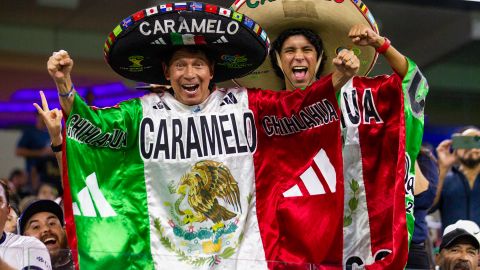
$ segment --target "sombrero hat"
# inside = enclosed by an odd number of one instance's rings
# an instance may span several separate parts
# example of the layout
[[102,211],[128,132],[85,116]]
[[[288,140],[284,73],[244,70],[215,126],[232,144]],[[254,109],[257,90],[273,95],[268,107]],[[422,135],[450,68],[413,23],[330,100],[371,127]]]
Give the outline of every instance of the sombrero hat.
[[214,82],[219,82],[243,76],[259,67],[264,61],[268,53],[269,42],[266,32],[261,29],[257,23],[242,14],[220,6],[197,2],[167,3],[141,10],[123,20],[109,35],[105,43],[104,49],[105,59],[115,72],[128,79],[136,81],[154,84],[167,84],[162,67],[165,55],[169,54],[175,46],[204,46],[212,53],[215,59]]
[[[244,14],[258,23],[268,34],[273,42],[281,32],[291,28],[307,28],[314,31],[321,37],[324,48],[324,53],[327,57],[327,61],[322,72],[322,76],[331,72],[335,69],[331,62],[339,48],[345,48],[352,49],[360,60],[361,66],[358,75],[366,75],[372,69],[377,57],[375,49],[371,47],[355,46],[348,37],[348,33],[351,27],[360,23],[370,26],[378,34],[378,27],[371,13],[365,4],[359,0],[337,0],[333,1],[315,0],[236,0],[231,7],[231,9]],[[255,87],[278,90],[284,88],[284,80],[276,76],[268,57],[261,66],[249,75],[234,81],[245,87]]]

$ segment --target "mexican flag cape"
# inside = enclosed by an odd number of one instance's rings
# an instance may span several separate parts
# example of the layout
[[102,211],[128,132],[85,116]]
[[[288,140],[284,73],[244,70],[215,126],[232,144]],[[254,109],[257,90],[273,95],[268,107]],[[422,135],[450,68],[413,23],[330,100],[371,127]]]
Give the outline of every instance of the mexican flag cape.
[[346,269],[357,269],[354,267],[364,267],[368,269],[401,269],[405,266],[408,256],[408,245],[412,235],[414,222],[413,209],[414,164],[421,145],[423,133],[423,112],[428,86],[426,80],[414,62],[408,59],[409,70],[403,79],[396,74],[389,76],[379,76],[372,78],[356,77],[343,87],[340,97],[343,119],[343,127],[344,145],[343,150],[345,187],[344,241],[343,260]]
[[77,95],[66,123],[66,139],[64,167],[65,209],[68,239],[81,269],[251,269],[304,269],[313,263],[326,269],[342,269],[343,173],[341,152],[340,115],[330,76],[326,76],[304,91],[282,92],[240,88],[216,90],[202,104],[191,106],[182,105],[169,93],[148,95],[123,102],[113,107],[100,109],[88,107]]

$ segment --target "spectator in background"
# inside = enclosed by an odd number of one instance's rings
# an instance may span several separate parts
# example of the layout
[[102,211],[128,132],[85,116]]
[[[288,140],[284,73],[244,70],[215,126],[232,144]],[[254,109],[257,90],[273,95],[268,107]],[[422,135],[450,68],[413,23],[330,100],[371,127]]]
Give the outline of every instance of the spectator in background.
[[49,183],[42,183],[39,188],[37,194],[37,199],[42,200],[50,200],[54,201],[58,198],[59,194],[59,193],[56,187]]
[[4,231],[8,215],[11,210],[9,203],[9,191],[5,180],[0,179],[0,231],[1,235],[0,240],[0,269],[4,270],[23,269],[35,269],[50,270],[51,268],[50,258],[48,251],[43,243],[33,237],[21,236]]
[[437,254],[436,261],[437,266],[442,270],[452,270],[456,269],[469,270],[477,269],[479,249],[480,243],[478,239],[480,232],[479,227],[474,222],[467,220],[460,220],[446,227],[444,231],[440,248],[440,253]]
[[60,171],[50,146],[50,138],[41,117],[37,114],[35,126],[24,130],[17,145],[16,154],[17,156],[24,157],[26,161],[26,169],[29,176],[30,182],[29,184],[31,191],[37,190],[41,182],[48,182],[54,184],[59,188],[60,184]]
[[49,251],[52,263],[52,269],[57,270],[74,269],[72,257],[67,242],[64,224],[64,216],[61,207],[53,201],[49,200],[40,200],[32,203],[23,211],[18,221],[18,231],[21,235],[32,236],[38,239],[44,243]]
[[409,269],[431,269],[433,261],[430,250],[431,250],[428,240],[428,231],[426,217],[428,209],[432,206],[436,193],[439,173],[436,159],[427,147],[422,146],[416,161],[415,164],[415,180],[414,193],[415,197],[414,212],[415,220],[413,237],[410,245],[408,261],[406,268]]
[[11,191],[11,198],[10,196],[11,201],[18,205],[21,199],[31,194],[28,190],[28,178],[26,172],[23,170],[16,168],[11,171],[8,184]]
[[[432,210],[439,209],[441,215],[442,227],[445,228],[449,225],[454,223],[458,220],[463,219],[471,220],[479,224],[480,222],[480,148],[463,148],[463,146],[458,147],[452,151],[452,139],[441,141],[437,148],[437,152],[439,169],[439,181],[437,193],[434,202],[435,206]],[[464,136],[480,136],[480,130],[475,127],[466,127],[460,134]]]
[[9,215],[8,213],[7,219],[4,230],[5,232],[14,233],[16,234],[17,232],[17,226],[18,214],[18,210],[12,205],[11,204]]

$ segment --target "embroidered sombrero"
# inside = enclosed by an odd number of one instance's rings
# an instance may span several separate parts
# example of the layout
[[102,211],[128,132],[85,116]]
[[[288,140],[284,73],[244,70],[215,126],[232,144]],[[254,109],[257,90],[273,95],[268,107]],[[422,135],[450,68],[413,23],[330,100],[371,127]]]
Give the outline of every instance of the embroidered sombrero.
[[154,84],[168,84],[163,72],[162,63],[164,56],[171,52],[175,46],[204,46],[212,53],[215,59],[214,82],[219,82],[243,76],[259,67],[264,61],[268,53],[269,41],[267,35],[256,22],[240,13],[219,6],[198,2],[183,2],[181,3],[167,3],[141,10],[123,20],[109,35],[105,43],[104,49],[105,59],[115,72],[126,78],[136,81]]
[[[331,62],[339,48],[345,48],[352,49],[360,60],[361,66],[358,75],[366,75],[372,69],[377,57],[375,49],[370,47],[355,46],[348,37],[348,32],[353,25],[361,23],[369,26],[378,33],[378,27],[371,13],[365,4],[359,0],[270,0],[266,1],[256,0],[236,0],[231,9],[242,13],[254,20],[267,32],[273,43],[280,33],[290,28],[307,28],[313,30],[321,37],[324,47],[324,54],[328,57],[321,75],[331,73],[334,67]],[[249,75],[234,81],[243,86],[278,90],[284,88],[284,80],[276,76],[268,57],[261,66]]]

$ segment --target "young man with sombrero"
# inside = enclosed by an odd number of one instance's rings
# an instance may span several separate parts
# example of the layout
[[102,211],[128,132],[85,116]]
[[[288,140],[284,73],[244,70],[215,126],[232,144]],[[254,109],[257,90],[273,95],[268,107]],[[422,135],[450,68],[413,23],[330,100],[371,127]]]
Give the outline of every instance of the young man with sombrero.
[[[378,55],[383,55],[395,73],[390,76],[378,76],[374,78],[355,77],[339,91],[338,98],[342,111],[343,154],[345,183],[345,198],[343,264],[348,269],[354,266],[387,269],[398,269],[403,267],[407,261],[408,241],[413,229],[413,167],[411,161],[415,159],[420,146],[423,130],[423,111],[425,95],[428,89],[425,79],[414,62],[404,56],[391,45],[389,40],[379,35],[377,25],[367,6],[361,1],[267,1],[254,4],[250,1],[238,0],[231,6],[233,10],[241,12],[260,23],[273,41],[269,59],[248,76],[234,80],[238,85],[268,87],[272,89],[282,89],[284,85],[290,90],[307,87],[322,75],[329,73],[333,66],[324,61],[333,57],[343,48],[352,49],[360,59],[359,75],[365,75],[371,70]],[[291,208],[292,220],[310,218],[315,214],[308,215],[309,208]],[[295,255],[300,259],[304,259],[306,253],[303,249]],[[312,233],[317,228],[309,228]]]
[[[285,202],[285,198],[307,191],[325,195],[313,204],[325,212],[307,224],[316,227],[331,226],[332,230],[311,240],[320,240],[331,249],[316,255],[314,261],[340,267],[343,190],[342,186],[340,128],[339,108],[334,93],[357,72],[359,66],[358,59],[346,49],[333,60],[338,68],[303,91],[280,92],[241,88],[213,89],[211,83],[242,76],[257,68],[264,60],[268,51],[268,37],[257,23],[242,14],[210,4],[190,2],[164,4],[142,10],[125,19],[109,36],[105,46],[105,59],[115,71],[126,78],[152,84],[171,84],[173,91],[149,95],[123,102],[114,107],[102,109],[88,107],[76,93],[70,75],[74,63],[66,51],[55,52],[47,63],[49,72],[56,83],[62,108],[67,115],[65,133],[64,156],[68,170],[64,176],[66,192],[65,211],[69,242],[79,250],[79,263],[82,268],[106,268],[113,264],[120,268],[151,269],[262,269],[292,265],[304,267],[296,258],[264,241],[264,235],[275,233],[282,228],[263,229],[270,220],[257,218],[257,210],[278,220],[289,220],[288,213],[282,210],[303,202]],[[323,182],[291,189],[300,178],[322,178]],[[256,202],[257,194],[269,198],[271,204],[259,206]],[[314,140],[320,132],[333,138],[327,141]],[[299,141],[311,141],[307,150],[295,144]],[[264,262],[273,257],[277,262]]]

